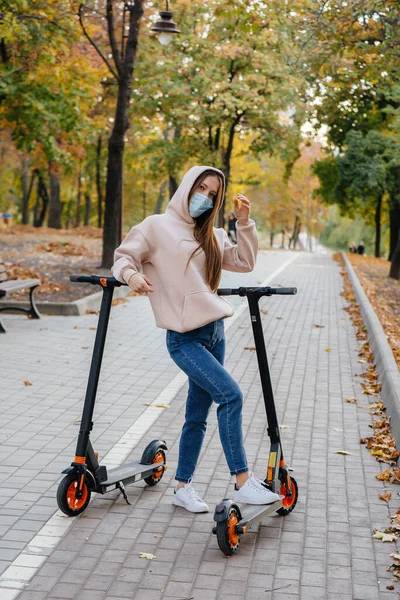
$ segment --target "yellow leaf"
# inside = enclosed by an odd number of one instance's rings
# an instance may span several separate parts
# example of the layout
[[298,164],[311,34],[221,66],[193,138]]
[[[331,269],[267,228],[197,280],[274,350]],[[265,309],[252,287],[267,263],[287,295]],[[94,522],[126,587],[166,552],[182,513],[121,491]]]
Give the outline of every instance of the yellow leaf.
[[331,352],[332,350],[332,348],[330,347],[328,347],[324,350],[327,352]]
[[344,450],[339,450],[335,451],[336,454],[345,455],[349,455],[353,454],[349,452]]
[[146,553],[142,552],[144,553],[139,553],[139,557],[144,559],[151,560],[155,559],[156,557],[156,555],[150,553]]

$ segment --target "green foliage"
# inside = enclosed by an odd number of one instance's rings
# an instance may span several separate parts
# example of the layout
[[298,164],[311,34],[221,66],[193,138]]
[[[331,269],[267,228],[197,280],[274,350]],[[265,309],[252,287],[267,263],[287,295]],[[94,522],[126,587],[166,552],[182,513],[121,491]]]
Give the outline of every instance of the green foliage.
[[[322,222],[323,227],[320,237],[321,244],[336,250],[342,250],[347,251],[352,241],[357,245],[361,239],[365,245],[367,255],[374,255],[375,233],[374,227],[367,225],[363,219],[359,215],[352,219],[348,217],[341,216],[338,205],[334,205],[329,208],[327,216]],[[383,230],[381,250],[388,250],[389,234],[387,225]]]

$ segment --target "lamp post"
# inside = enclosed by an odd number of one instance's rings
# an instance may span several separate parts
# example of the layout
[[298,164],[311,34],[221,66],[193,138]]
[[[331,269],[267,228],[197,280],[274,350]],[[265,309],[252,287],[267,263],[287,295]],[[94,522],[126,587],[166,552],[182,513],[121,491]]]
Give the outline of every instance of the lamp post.
[[168,45],[172,39],[173,34],[179,34],[180,32],[172,18],[173,15],[171,11],[169,11],[169,4],[168,0],[166,0],[166,11],[160,11],[160,15],[161,19],[151,28],[151,32],[152,31],[158,32],[158,39],[160,43],[164,46]]

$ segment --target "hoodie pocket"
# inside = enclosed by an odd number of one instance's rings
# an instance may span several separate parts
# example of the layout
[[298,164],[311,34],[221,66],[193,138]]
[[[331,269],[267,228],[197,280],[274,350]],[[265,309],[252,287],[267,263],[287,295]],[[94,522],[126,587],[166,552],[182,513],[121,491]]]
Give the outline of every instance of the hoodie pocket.
[[233,310],[229,303],[223,298],[212,292],[208,291],[200,291],[190,293],[185,295],[182,316],[182,327],[184,331],[189,331],[200,327],[215,320],[233,315]]

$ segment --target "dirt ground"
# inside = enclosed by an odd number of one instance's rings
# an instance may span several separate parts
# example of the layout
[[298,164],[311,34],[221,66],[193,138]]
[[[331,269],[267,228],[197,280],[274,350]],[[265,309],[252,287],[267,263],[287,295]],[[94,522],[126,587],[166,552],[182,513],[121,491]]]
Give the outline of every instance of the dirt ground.
[[395,280],[388,277],[390,267],[390,263],[386,260],[352,254],[348,253],[347,255],[383,327],[397,363],[400,369],[400,280]]
[[[110,275],[109,271],[100,268],[102,249],[102,230],[92,227],[81,227],[75,230],[58,230],[46,228],[36,228],[29,226],[14,225],[0,229],[0,257],[4,262],[8,279],[40,278],[42,283],[35,291],[36,301],[70,302],[86,296],[97,291],[90,285],[71,283],[68,278],[72,274],[101,274]],[[27,292],[15,293],[10,297],[15,300],[22,300],[27,296]]]

